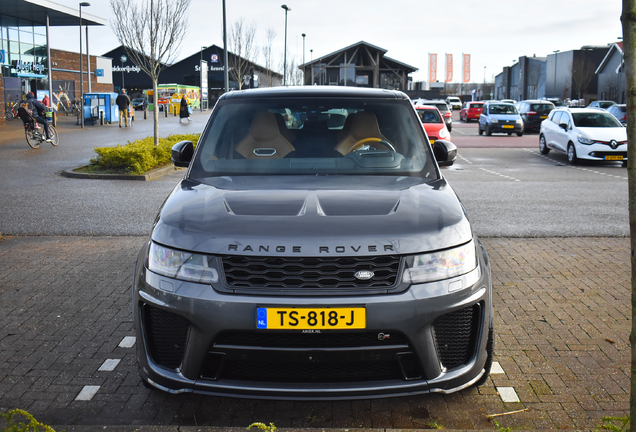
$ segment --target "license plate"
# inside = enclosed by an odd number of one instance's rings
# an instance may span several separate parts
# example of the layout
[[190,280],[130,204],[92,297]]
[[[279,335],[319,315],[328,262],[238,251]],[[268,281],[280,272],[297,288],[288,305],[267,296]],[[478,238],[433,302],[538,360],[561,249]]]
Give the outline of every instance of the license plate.
[[257,329],[279,330],[308,330],[313,329],[317,330],[338,329],[366,329],[366,309],[362,307],[311,308],[273,307],[256,309],[256,325]]
[[430,143],[433,144],[434,144],[435,140],[433,139],[429,139]]
[[502,125],[502,128],[508,129],[512,129],[515,127],[512,125]]
[[545,115],[540,117],[542,118],[540,119],[545,119],[549,116]]
[[606,155],[604,159],[605,160],[621,161],[623,160],[623,156],[621,155]]

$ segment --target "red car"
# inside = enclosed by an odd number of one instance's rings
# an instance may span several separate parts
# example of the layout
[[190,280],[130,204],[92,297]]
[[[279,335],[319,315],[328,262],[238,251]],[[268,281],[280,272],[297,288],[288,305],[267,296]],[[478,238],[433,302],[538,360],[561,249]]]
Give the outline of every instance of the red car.
[[430,143],[432,144],[439,139],[451,141],[451,135],[448,130],[442,115],[436,107],[425,105],[415,106],[415,108],[417,113],[420,118],[428,136]]
[[460,111],[460,120],[467,122],[470,122],[470,120],[478,120],[482,112],[483,102],[466,102],[463,107]]

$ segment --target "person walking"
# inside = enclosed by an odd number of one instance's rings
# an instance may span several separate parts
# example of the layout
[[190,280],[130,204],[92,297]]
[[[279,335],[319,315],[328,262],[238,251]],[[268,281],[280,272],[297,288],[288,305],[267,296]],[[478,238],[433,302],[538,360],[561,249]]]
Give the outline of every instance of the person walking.
[[122,89],[120,94],[117,97],[115,102],[119,109],[119,127],[122,128],[122,118],[125,122],[125,126],[128,127],[128,108],[131,102],[127,94],[125,89]]
[[189,106],[188,101],[185,95],[183,95],[180,104],[180,123],[185,117],[189,121],[191,121],[189,110]]

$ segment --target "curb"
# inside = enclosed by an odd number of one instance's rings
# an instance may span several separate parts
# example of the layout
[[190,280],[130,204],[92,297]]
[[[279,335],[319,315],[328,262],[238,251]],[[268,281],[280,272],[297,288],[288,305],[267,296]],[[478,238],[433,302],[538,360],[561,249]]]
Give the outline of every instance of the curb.
[[170,165],[154,169],[144,174],[139,175],[127,174],[111,174],[89,173],[82,173],[76,172],[72,169],[63,170],[61,173],[62,176],[70,178],[83,179],[117,180],[125,180],[148,181],[154,180],[163,176],[177,169],[174,165]]

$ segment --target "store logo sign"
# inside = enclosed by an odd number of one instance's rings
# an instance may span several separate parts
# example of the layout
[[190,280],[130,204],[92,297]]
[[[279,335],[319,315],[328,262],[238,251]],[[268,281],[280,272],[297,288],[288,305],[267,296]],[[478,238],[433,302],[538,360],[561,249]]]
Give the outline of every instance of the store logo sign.
[[104,77],[104,69],[96,69],[95,73],[97,77]]
[[0,64],[6,64],[6,51],[4,50],[0,50]]
[[24,62],[20,60],[13,62],[13,67],[17,70],[21,72],[33,72],[43,74],[45,69],[44,65],[32,62]]
[[219,62],[219,58],[217,54],[212,54],[211,57],[211,62],[213,63],[217,63]]

